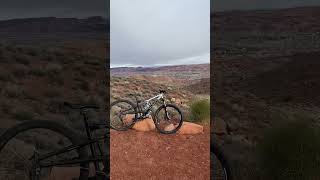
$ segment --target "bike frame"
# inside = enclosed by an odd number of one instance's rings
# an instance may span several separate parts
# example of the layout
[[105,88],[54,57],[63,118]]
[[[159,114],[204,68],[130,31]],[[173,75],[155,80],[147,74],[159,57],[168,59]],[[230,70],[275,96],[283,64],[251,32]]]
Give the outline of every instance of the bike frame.
[[149,103],[154,100],[158,100],[158,101],[162,99],[163,101],[164,106],[165,104],[164,97],[165,97],[163,93],[161,93],[157,95],[148,99],[143,101],[145,103],[149,105],[150,105],[148,109],[145,111],[144,112],[141,106],[139,106],[139,102],[137,100],[137,108],[139,108],[139,112],[143,113],[144,114],[148,114],[152,108],[153,106],[153,104]]
[[[94,162],[95,170],[96,170],[96,174],[104,174],[107,172],[101,172],[99,166],[99,162],[104,160],[103,156],[103,152],[98,142],[102,140],[106,140],[109,136],[105,134],[104,136],[100,137],[93,138],[92,136],[92,132],[93,126],[90,126],[88,122],[88,117],[87,117],[85,112],[81,111],[83,118],[85,126],[87,138],[87,140],[80,144],[67,146],[67,147],[48,153],[40,155],[38,157],[39,164],[38,164],[40,168],[46,168],[56,166],[70,165],[88,162]],[[91,156],[86,159],[68,160],[54,161],[49,162],[51,163],[43,163],[40,161],[47,159],[51,157],[65,153],[82,148],[83,147],[89,145],[91,154]],[[102,123],[104,124],[95,124],[94,127],[95,130],[103,129],[107,128],[107,123]],[[95,144],[96,144],[101,155],[97,155],[96,153],[96,149],[94,145]]]

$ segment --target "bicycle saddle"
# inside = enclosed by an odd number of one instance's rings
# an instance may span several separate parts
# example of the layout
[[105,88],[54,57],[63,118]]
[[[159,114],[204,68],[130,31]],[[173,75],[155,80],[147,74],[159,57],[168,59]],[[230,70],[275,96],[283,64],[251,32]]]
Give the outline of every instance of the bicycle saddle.
[[64,106],[68,107],[72,109],[82,110],[83,109],[98,109],[101,107],[94,105],[87,105],[73,104],[68,102],[64,102]]

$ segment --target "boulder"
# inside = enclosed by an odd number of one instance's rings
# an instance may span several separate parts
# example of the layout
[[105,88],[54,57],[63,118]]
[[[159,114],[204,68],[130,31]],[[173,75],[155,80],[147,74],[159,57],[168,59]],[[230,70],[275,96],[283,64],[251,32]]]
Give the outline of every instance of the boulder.
[[193,123],[187,122],[183,122],[183,123],[181,127],[177,133],[180,134],[198,134],[203,133],[203,126]]
[[152,119],[153,118],[147,118],[142,121],[139,121],[134,124],[133,129],[137,130],[138,131],[143,131],[143,132],[147,131],[151,131],[155,129],[155,125]]
[[134,114],[126,114],[128,115],[124,115],[126,116],[122,119],[124,123],[126,123],[130,124],[133,120],[135,116]]

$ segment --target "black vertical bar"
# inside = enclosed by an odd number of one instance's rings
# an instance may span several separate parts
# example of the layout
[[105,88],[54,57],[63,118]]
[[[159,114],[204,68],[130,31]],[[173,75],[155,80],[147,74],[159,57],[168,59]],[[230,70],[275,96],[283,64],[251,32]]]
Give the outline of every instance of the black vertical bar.
[[[108,27],[107,32],[107,47],[106,52],[107,50],[106,64],[106,79],[105,83],[107,88],[106,89],[106,108],[105,114],[106,114],[105,118],[107,119],[107,123],[106,134],[110,134],[109,123],[110,125],[110,110],[109,112],[110,106],[110,0],[108,0],[107,5],[107,18],[108,22],[107,23]],[[110,175],[110,135],[109,138],[106,138],[105,142],[106,150],[105,152],[107,152],[106,157],[106,161],[104,162],[106,170],[106,174]],[[110,177],[107,177],[107,179],[110,179]]]

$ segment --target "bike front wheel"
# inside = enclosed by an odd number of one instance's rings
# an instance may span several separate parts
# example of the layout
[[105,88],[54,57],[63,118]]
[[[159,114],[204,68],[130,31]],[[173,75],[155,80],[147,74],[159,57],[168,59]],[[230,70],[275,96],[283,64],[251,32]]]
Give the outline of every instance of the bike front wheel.
[[[76,159],[87,159],[87,148],[76,149],[72,151],[55,156],[52,156],[42,159],[43,155],[62,149],[62,148],[81,143],[82,138],[72,130],[57,123],[50,121],[44,121],[38,120],[36,121],[30,121],[19,124],[14,127],[7,130],[0,136],[0,180],[40,180],[49,179],[53,177],[62,177],[61,173],[54,170],[57,166],[54,165],[50,166],[50,163],[66,161]],[[76,171],[72,175],[68,174],[62,175],[65,177],[72,176],[70,179],[74,178],[82,180],[88,179],[89,173],[88,169],[89,165],[89,162],[83,163],[61,166],[71,168]]]
[[182,113],[178,107],[172,104],[166,104],[168,105],[163,105],[158,108],[155,113],[153,118],[154,120],[155,125],[159,132],[165,134],[172,134],[177,132],[181,127],[183,123],[183,118]]

